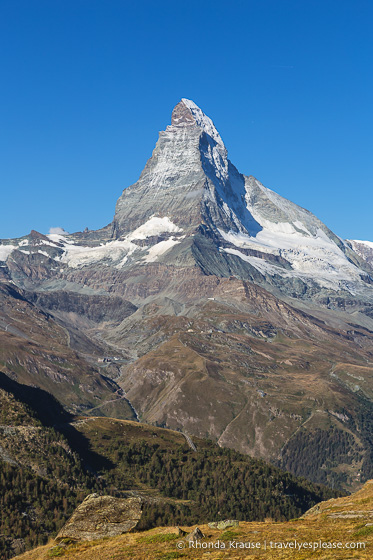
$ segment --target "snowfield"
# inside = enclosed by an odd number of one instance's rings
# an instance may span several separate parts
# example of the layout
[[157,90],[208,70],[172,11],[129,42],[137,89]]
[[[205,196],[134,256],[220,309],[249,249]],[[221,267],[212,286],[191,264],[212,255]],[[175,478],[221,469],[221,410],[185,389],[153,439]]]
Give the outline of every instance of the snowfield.
[[[268,262],[263,259],[244,255],[242,252],[225,248],[224,251],[235,255],[249,263],[262,273],[271,275],[278,274],[284,278],[299,277],[306,282],[311,280],[323,287],[334,290],[347,289],[353,294],[356,288],[355,284],[360,281],[361,270],[349,261],[344,253],[333,240],[328,237],[324,231],[318,229],[315,236],[311,235],[305,226],[298,222],[293,224],[289,223],[272,223],[257,216],[256,219],[261,222],[263,229],[253,236],[231,231],[225,232],[219,228],[220,234],[224,240],[238,248],[245,248],[259,251],[265,254],[270,254],[285,258],[290,264],[293,270],[288,270]],[[303,235],[299,230],[305,231]]]

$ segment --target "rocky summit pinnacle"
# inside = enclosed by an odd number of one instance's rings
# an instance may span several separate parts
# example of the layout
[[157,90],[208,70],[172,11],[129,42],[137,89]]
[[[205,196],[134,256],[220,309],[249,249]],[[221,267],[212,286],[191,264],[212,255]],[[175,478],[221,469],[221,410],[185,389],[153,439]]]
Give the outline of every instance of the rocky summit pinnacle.
[[215,141],[222,146],[224,146],[222,139],[212,121],[193,101],[183,98],[175,107],[172,113],[171,122],[172,126],[188,126],[195,125],[199,127]]
[[113,235],[117,239],[139,227],[153,216],[168,217],[189,236],[204,225],[216,233],[219,228],[230,231],[246,233],[257,231],[258,227],[244,205],[245,191],[245,179],[229,161],[226,149],[220,135],[213,123],[194,102],[183,98],[174,108],[170,125],[160,132],[158,142],[139,179],[135,184],[125,189],[117,202],[112,231]]
[[171,122],[172,126],[192,126],[196,124],[195,120],[192,113],[186,103],[182,99],[175,107],[172,113]]
[[[137,228],[152,216],[169,217],[179,227],[191,231],[206,221],[209,211],[205,212],[205,207],[216,199],[216,188],[229,192],[229,166],[226,149],[220,136],[213,123],[196,104],[189,100],[183,98],[173,110],[171,124],[159,134],[159,140],[138,181],[124,190],[117,203],[113,226],[114,237],[118,238]],[[226,219],[221,215],[218,221],[222,225]],[[222,206],[217,200],[216,209]]]

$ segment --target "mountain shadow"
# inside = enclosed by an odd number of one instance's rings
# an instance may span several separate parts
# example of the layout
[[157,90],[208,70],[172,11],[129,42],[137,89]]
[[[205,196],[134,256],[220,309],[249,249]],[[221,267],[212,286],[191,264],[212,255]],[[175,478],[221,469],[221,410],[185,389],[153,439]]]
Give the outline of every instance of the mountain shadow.
[[109,469],[114,467],[112,462],[108,459],[91,450],[89,440],[71,424],[74,418],[73,415],[66,411],[59,401],[53,395],[42,389],[21,384],[16,381],[11,379],[4,373],[0,371],[0,389],[12,394],[14,398],[27,406],[31,415],[42,423],[43,426],[52,428],[66,438],[71,449],[78,454],[87,470],[94,473],[103,468]]

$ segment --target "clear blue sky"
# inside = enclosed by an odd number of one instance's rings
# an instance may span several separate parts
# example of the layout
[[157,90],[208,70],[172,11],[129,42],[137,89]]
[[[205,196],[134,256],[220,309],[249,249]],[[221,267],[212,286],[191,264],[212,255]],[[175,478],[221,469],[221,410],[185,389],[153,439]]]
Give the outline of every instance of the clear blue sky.
[[268,187],[315,213],[341,237],[373,240],[373,107],[373,1],[333,0],[162,1],[90,0],[2,0],[0,4],[0,172],[1,206],[0,239],[24,235],[33,228],[45,233],[52,227],[63,227],[69,231],[100,228],[112,220],[116,200],[125,187],[136,181],[154,147],[159,133],[169,122],[172,109],[182,96],[194,100],[214,121],[228,149],[230,159],[242,173],[254,175]]

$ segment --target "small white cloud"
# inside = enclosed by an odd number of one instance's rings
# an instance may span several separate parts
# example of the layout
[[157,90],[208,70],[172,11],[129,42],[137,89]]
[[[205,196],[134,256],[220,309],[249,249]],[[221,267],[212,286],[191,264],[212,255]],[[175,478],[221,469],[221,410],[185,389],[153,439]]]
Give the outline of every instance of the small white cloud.
[[69,233],[62,228],[60,227],[51,227],[49,230],[49,234],[57,234],[62,235],[67,234]]

